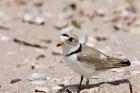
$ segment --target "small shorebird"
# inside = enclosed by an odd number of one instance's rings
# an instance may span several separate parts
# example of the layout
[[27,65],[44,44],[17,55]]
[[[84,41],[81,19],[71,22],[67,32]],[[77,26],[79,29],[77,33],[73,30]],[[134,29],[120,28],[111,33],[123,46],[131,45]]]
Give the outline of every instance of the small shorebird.
[[96,74],[96,72],[104,71],[108,69],[114,68],[118,68],[128,66],[130,65],[130,61],[126,59],[122,59],[111,57],[95,49],[85,45],[80,44],[78,38],[75,34],[69,33],[65,33],[60,36],[60,40],[57,45],[58,46],[62,46],[64,59],[65,60],[67,65],[73,70],[81,75],[81,78],[78,90],[78,92],[80,88],[84,77],[87,79],[86,83],[86,87],[87,89],[89,82],[89,78],[90,80],[91,76]]

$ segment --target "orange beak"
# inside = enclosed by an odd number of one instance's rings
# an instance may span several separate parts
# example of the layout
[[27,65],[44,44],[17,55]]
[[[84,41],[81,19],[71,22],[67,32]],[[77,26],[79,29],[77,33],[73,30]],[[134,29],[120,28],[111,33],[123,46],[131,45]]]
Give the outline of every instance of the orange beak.
[[64,45],[64,41],[62,41],[60,40],[57,44],[58,48],[59,46],[63,46]]

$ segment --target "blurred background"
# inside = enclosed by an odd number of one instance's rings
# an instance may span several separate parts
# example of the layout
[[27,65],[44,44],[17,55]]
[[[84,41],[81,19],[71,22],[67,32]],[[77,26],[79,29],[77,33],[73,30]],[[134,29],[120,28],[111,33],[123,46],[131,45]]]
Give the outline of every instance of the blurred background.
[[[57,48],[56,45],[60,35],[67,32],[72,32],[78,35],[80,42],[85,44],[88,46],[93,47],[111,56],[122,58],[126,58],[130,59],[134,66],[119,70],[105,72],[100,76],[104,79],[99,79],[101,78],[91,80],[91,84],[98,83],[108,80],[115,80],[120,77],[120,74],[124,76],[128,76],[131,82],[133,91],[130,92],[129,84],[121,84],[116,86],[108,85],[111,87],[106,87],[107,85],[103,84],[103,89],[106,89],[110,91],[103,92],[101,91],[95,93],[115,93],[113,91],[118,88],[118,93],[136,93],[140,92],[140,77],[139,72],[140,58],[140,0],[1,0],[0,3],[0,93],[63,93],[59,92],[64,86],[78,84],[80,76],[78,75],[66,66],[61,55],[62,53],[61,48]],[[125,89],[120,90],[123,86]]]

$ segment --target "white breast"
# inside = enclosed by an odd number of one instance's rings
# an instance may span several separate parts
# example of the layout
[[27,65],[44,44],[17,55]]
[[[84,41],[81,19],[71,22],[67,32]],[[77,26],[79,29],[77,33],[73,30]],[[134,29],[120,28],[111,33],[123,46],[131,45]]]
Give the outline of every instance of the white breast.
[[85,76],[85,77],[89,79],[95,71],[93,66],[92,70],[90,67],[87,67],[89,66],[82,63],[77,60],[77,54],[73,54],[73,55],[66,57],[64,57],[65,60],[67,65],[74,71],[77,73],[78,73]]

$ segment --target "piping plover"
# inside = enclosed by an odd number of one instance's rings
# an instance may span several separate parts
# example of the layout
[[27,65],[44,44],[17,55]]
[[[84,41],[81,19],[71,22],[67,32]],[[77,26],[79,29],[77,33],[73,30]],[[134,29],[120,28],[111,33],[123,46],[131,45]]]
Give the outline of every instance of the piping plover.
[[80,89],[84,76],[87,80],[86,83],[86,87],[88,86],[90,77],[96,74],[96,72],[100,72],[109,69],[114,68],[118,68],[128,66],[130,65],[130,61],[126,59],[122,59],[111,57],[101,52],[96,49],[79,43],[78,37],[75,34],[71,33],[65,33],[60,36],[60,40],[57,45],[58,46],[62,46],[64,59],[65,60],[67,65],[73,70],[81,75],[81,81],[80,79],[79,89]]

